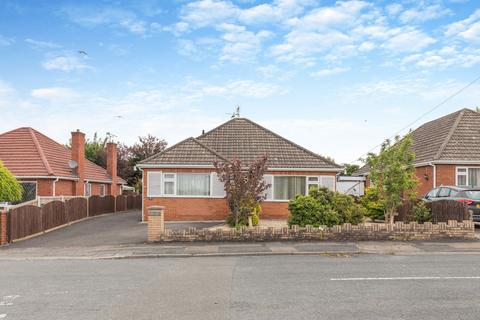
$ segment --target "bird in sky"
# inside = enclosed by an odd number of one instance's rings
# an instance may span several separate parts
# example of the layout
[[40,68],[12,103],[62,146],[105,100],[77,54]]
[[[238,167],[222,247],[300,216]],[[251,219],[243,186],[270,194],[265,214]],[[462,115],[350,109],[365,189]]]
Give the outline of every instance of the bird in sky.
[[116,115],[114,116],[115,118],[124,119],[124,116],[120,115]]
[[79,50],[78,53],[85,56],[88,56],[88,53],[84,50]]

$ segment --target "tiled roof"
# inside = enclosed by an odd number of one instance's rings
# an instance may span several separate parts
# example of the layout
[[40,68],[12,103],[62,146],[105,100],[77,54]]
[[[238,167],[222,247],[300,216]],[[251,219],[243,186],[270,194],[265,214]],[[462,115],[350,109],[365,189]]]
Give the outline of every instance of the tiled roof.
[[211,165],[215,160],[224,161],[224,158],[194,138],[189,138],[184,140],[145,160],[141,163],[156,164],[187,165]]
[[[422,125],[412,132],[413,146],[412,148],[416,155],[415,164],[424,163],[434,161],[478,161],[480,164],[480,113],[466,108],[426,123]],[[364,166],[355,174],[363,174],[368,173],[368,167]]]
[[292,142],[245,118],[235,118],[196,138],[190,138],[152,157],[141,162],[141,164],[212,164],[213,160],[221,160],[238,158],[244,163],[249,163],[264,155],[268,156],[268,167],[273,168],[317,168],[340,169],[340,166]]
[[[68,165],[68,161],[71,160],[71,151],[66,147],[58,143],[34,129],[26,127],[22,127],[2,134],[0,134],[0,159],[9,170],[17,177],[55,176],[75,178],[76,177]],[[111,181],[111,177],[107,173],[105,169],[86,159],[85,164],[85,179],[92,180],[107,181]],[[125,183],[125,181],[119,177],[119,183]]]

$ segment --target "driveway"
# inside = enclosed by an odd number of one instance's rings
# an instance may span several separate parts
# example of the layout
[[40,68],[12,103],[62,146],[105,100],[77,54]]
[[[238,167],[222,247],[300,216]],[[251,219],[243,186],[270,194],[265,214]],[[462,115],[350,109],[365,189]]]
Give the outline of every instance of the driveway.
[[[142,244],[147,241],[147,223],[141,223],[141,211],[136,210],[126,212],[110,214],[85,220],[60,229],[55,230],[33,238],[16,242],[4,248],[8,249],[23,248],[33,248],[38,247],[47,248],[84,247],[107,246],[123,245]],[[167,222],[166,227],[170,229],[184,229],[190,227],[205,228],[221,224],[224,222]]]

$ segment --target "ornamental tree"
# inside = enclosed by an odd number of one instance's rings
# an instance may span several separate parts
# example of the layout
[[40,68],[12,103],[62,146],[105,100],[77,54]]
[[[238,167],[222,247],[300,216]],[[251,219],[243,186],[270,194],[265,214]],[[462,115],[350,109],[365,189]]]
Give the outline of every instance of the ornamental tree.
[[266,198],[266,190],[271,186],[264,181],[263,177],[267,170],[267,157],[264,156],[252,162],[249,166],[244,167],[238,158],[225,162],[214,161],[214,166],[220,181],[224,183],[224,189],[226,192],[226,197],[230,212],[230,221],[234,222],[235,226],[242,224],[246,224],[248,218],[259,204]]
[[388,223],[393,224],[398,209],[406,199],[412,199],[416,197],[415,189],[418,182],[415,173],[415,168],[413,162],[415,158],[415,154],[412,150],[412,146],[413,142],[410,133],[402,138],[396,137],[394,143],[387,139],[382,145],[378,155],[369,152],[366,162],[370,169],[369,176],[371,183],[371,188],[375,188],[378,193],[379,198],[384,200],[385,220]]
[[13,202],[21,200],[22,198],[23,189],[16,179],[6,167],[4,166],[2,161],[0,161],[0,202]]

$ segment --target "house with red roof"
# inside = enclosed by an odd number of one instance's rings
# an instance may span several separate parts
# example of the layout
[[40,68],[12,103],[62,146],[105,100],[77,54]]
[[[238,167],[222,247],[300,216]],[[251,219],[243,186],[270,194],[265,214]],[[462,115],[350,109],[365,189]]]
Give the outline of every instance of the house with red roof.
[[24,200],[34,199],[38,196],[79,196],[102,195],[116,195],[122,193],[122,185],[127,183],[117,175],[117,148],[115,143],[107,143],[107,168],[105,169],[97,165],[85,158],[85,134],[77,130],[71,133],[71,149],[64,146],[32,128],[24,127],[0,134],[0,159],[8,170],[15,176],[25,189]]

